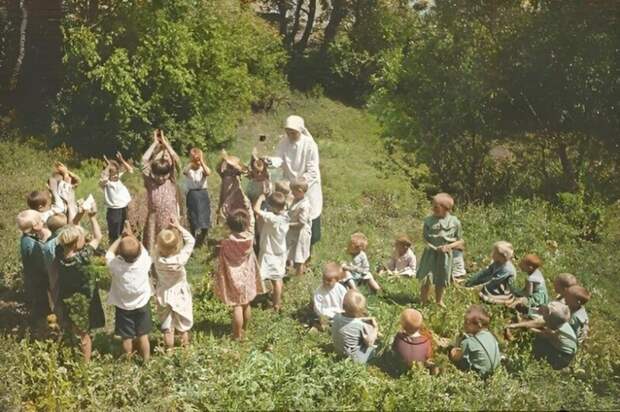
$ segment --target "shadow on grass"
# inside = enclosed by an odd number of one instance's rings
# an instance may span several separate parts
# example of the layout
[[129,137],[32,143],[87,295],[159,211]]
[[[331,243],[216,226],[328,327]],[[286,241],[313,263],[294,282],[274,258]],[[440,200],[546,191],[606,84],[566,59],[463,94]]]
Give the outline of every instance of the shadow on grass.
[[416,305],[420,304],[419,297],[412,294],[413,293],[400,292],[396,292],[385,290],[380,297],[380,299],[388,303],[392,303],[405,306],[412,305]]
[[232,334],[231,323],[229,322],[226,323],[222,322],[218,322],[206,319],[200,321],[194,325],[193,330],[202,332],[206,334],[211,334],[215,337],[220,338],[224,337],[228,337]]

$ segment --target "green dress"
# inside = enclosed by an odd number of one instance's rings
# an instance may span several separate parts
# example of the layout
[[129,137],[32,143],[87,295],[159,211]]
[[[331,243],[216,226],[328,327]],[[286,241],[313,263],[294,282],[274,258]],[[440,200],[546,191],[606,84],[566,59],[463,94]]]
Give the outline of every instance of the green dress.
[[94,254],[94,249],[89,245],[87,245],[70,258],[63,258],[59,259],[59,297],[65,305],[67,315],[72,324],[76,326],[80,331],[87,331],[105,326],[105,318],[97,284],[97,277],[93,272],[91,266],[91,259]]
[[533,346],[534,354],[535,358],[544,359],[555,369],[561,369],[567,367],[575,356],[578,348],[578,340],[573,329],[567,321],[559,328],[558,328],[554,337],[548,337],[540,334],[536,335]]
[[424,279],[431,274],[434,286],[447,286],[450,282],[452,273],[453,259],[453,253],[445,253],[438,250],[436,248],[443,245],[449,244],[462,239],[462,227],[460,221],[454,216],[449,214],[442,218],[438,218],[432,215],[425,219],[423,229],[423,236],[427,244],[422,256],[416,277],[420,280]]
[[493,334],[487,330],[481,330],[475,335],[465,335],[465,337],[461,342],[460,347],[463,353],[463,356],[458,366],[462,369],[467,370],[472,370],[484,377],[493,373],[495,369],[499,366],[501,358],[498,342]]

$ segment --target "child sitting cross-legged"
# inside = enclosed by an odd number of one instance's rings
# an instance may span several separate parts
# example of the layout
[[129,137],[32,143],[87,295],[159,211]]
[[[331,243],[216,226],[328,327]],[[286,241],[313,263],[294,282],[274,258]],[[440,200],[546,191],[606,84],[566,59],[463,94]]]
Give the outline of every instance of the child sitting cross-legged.
[[186,273],[185,266],[191,256],[195,244],[195,240],[189,231],[182,227],[175,218],[171,218],[168,228],[161,231],[157,236],[154,257],[154,268],[157,275],[157,285],[155,293],[158,306],[158,311],[166,348],[171,349],[174,345],[175,330],[179,332],[181,345],[186,346],[189,342],[189,331],[193,325],[193,315],[192,296]]
[[422,315],[418,310],[408,308],[401,313],[400,320],[401,330],[395,335],[392,347],[392,349],[400,358],[407,368],[411,368],[414,363],[420,363],[427,367],[432,374],[438,373],[438,370],[431,360],[433,355],[433,340],[431,332],[425,327]]
[[363,234],[358,232],[351,235],[351,237],[347,249],[347,253],[352,257],[352,261],[348,263],[343,263],[343,268],[346,272],[346,276],[342,281],[345,285],[351,289],[356,289],[359,284],[363,282],[367,282],[370,289],[374,292],[378,292],[381,288],[374,278],[370,271],[370,264],[367,256],[365,252],[368,246],[368,238]]
[[493,303],[500,303],[513,298],[514,286],[514,280],[516,273],[512,260],[514,254],[512,245],[504,240],[494,243],[491,257],[493,261],[487,268],[473,275],[466,280],[465,287],[473,287],[479,285],[483,285],[479,296],[484,300]]
[[417,264],[415,255],[411,248],[412,243],[409,237],[405,235],[400,235],[395,239],[394,246],[394,251],[392,256],[385,269],[378,274],[383,274],[399,276],[415,276],[416,272],[416,266]]
[[111,284],[108,299],[108,304],[115,306],[115,333],[122,338],[122,347],[125,354],[130,357],[136,348],[146,362],[150,356],[150,346],[148,334],[150,333],[152,326],[151,314],[149,302],[153,292],[149,274],[152,262],[151,258],[146,250],[132,233],[129,223],[125,221],[123,233],[110,246],[105,257],[111,276]]
[[335,314],[332,325],[332,337],[334,346],[338,354],[351,358],[354,362],[361,363],[367,363],[372,356],[375,348],[374,344],[378,336],[378,325],[375,319],[371,317],[367,317],[366,308],[366,298],[361,294],[355,290],[349,290],[346,294],[343,301],[343,306],[344,312]]
[[577,337],[580,345],[584,342],[587,337],[589,330],[589,318],[584,305],[590,300],[591,296],[589,292],[583,287],[579,285],[573,285],[566,290],[565,295],[565,304],[569,307],[571,314],[569,322]]
[[471,305],[465,313],[464,322],[464,334],[460,339],[457,347],[452,348],[449,353],[449,358],[459,369],[466,370],[472,370],[484,377],[491,375],[500,364],[501,356],[498,343],[495,337],[488,329],[490,322],[490,317],[485,308],[481,305]]
[[342,266],[334,262],[329,262],[324,266],[323,273],[322,283],[315,291],[313,297],[313,309],[315,313],[319,318],[321,330],[325,327],[329,321],[333,319],[335,315],[343,312],[343,302],[347,289],[338,282],[343,277],[343,271]]

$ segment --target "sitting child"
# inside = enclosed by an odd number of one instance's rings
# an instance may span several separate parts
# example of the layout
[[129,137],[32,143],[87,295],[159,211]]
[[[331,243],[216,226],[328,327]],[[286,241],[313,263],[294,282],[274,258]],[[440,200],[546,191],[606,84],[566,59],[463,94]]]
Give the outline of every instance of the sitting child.
[[553,282],[554,288],[556,295],[555,300],[565,303],[565,296],[566,292],[570,287],[578,284],[577,279],[575,276],[569,273],[559,273],[555,278]]
[[30,316],[31,326],[36,335],[40,333],[45,326],[45,321],[46,317],[50,312],[50,307],[47,293],[49,286],[48,277],[43,257],[42,242],[44,242],[49,238],[50,234],[49,230],[45,228],[44,223],[39,212],[31,209],[20,212],[17,216],[16,221],[17,225],[22,234],[20,242],[20,248],[23,267],[23,282],[26,295],[27,306],[30,312]]
[[439,306],[445,307],[443,300],[444,293],[452,278],[454,262],[453,257],[453,250],[462,247],[464,243],[461,224],[458,218],[451,214],[454,204],[453,198],[448,193],[440,193],[432,198],[432,215],[424,219],[423,234],[426,244],[416,276],[422,285],[420,299],[423,305],[428,303],[428,296],[430,291],[431,283],[435,288],[436,301]]
[[389,262],[386,267],[387,270],[380,272],[385,274],[399,276],[407,276],[411,277],[416,275],[416,257],[414,253],[411,249],[412,243],[409,237],[405,235],[400,235],[395,239],[394,246],[394,252]]
[[107,210],[106,217],[108,229],[108,235],[110,243],[112,243],[119,238],[123,230],[125,222],[127,218],[127,208],[131,200],[131,196],[127,188],[120,179],[124,173],[121,169],[121,165],[124,170],[133,174],[133,168],[125,160],[120,153],[115,154],[118,161],[109,161],[105,156],[106,167],[102,173],[99,183],[104,192],[104,199]]
[[584,305],[590,300],[591,296],[589,292],[583,287],[579,285],[573,285],[566,290],[565,295],[565,304],[569,307],[571,314],[569,322],[575,333],[578,339],[580,345],[583,343],[587,337],[589,330],[589,318]]
[[471,305],[465,313],[464,322],[464,335],[460,340],[458,347],[452,348],[449,353],[450,360],[459,368],[463,370],[472,370],[484,377],[488,376],[494,372],[500,364],[501,356],[498,343],[495,337],[488,329],[490,322],[490,317],[485,308],[481,305]]
[[93,239],[86,243],[86,231],[80,226],[70,224],[64,227],[58,236],[58,244],[62,249],[62,256],[59,256],[59,296],[67,315],[69,324],[75,333],[80,337],[82,353],[86,362],[90,360],[92,353],[92,342],[90,334],[91,329],[105,327],[105,319],[100,297],[98,285],[91,272],[91,260],[102,239],[101,230],[96,217],[96,211],[92,210],[88,214],[92,230]]
[[190,161],[183,171],[186,178],[186,186],[187,190],[186,201],[191,233],[196,239],[196,243],[199,247],[203,245],[207,237],[211,224],[211,206],[208,188],[207,179],[211,174],[210,168],[206,165],[202,150],[194,147],[190,151]]
[[297,275],[303,275],[305,271],[305,264],[310,256],[311,226],[312,222],[310,218],[310,205],[309,200],[304,196],[308,189],[308,185],[304,178],[294,180],[290,185],[294,200],[289,209],[290,222],[287,237],[288,260],[293,264]]
[[254,206],[254,211],[257,217],[259,217],[262,223],[262,227],[260,235],[260,246],[259,263],[261,276],[263,280],[270,280],[272,285],[272,295],[273,309],[280,312],[282,301],[283,283],[283,279],[286,275],[286,262],[287,258],[286,237],[289,226],[289,218],[286,212],[286,200],[284,195],[279,192],[274,192],[269,196],[268,203],[271,211],[262,210],[262,205],[265,199],[264,194],[259,196]]
[[325,265],[323,271],[323,277],[322,284],[315,291],[313,297],[313,309],[315,313],[319,318],[321,328],[325,327],[327,322],[332,320],[337,313],[342,313],[343,309],[343,301],[344,297],[347,292],[346,288],[339,283],[339,280],[342,276],[343,269],[340,265],[334,262],[330,262]]
[[438,371],[431,360],[433,355],[433,349],[432,334],[424,326],[422,314],[418,311],[414,309],[405,309],[401,314],[400,321],[401,330],[395,335],[392,350],[399,355],[400,358],[407,368],[411,368],[414,363],[420,363],[425,365],[435,375]]
[[170,350],[174,345],[175,330],[179,332],[181,345],[186,346],[189,342],[189,331],[193,325],[193,315],[192,296],[186,273],[185,267],[194,249],[195,241],[191,233],[181,226],[176,219],[171,218],[168,229],[163,230],[157,235],[155,252],[153,258],[155,271],[157,275],[156,299],[158,306],[158,312],[165,345]]
[[512,262],[513,254],[513,249],[510,243],[504,241],[500,241],[493,244],[492,258],[493,262],[485,269],[473,275],[465,281],[465,287],[473,287],[479,285],[483,285],[480,295],[483,300],[493,303],[505,302],[513,297],[514,287],[513,287],[516,271]]
[[234,340],[243,340],[251,318],[251,308],[250,304],[258,294],[264,293],[263,283],[261,278],[257,259],[253,249],[254,229],[253,215],[249,207],[229,212],[226,222],[231,232],[228,238],[221,240],[219,245],[218,268],[216,273],[214,290],[217,297],[225,304],[232,307],[232,335]]
[[375,348],[374,344],[378,336],[378,325],[375,319],[371,317],[367,317],[366,308],[366,300],[364,296],[355,290],[350,290],[344,295],[343,305],[344,313],[339,313],[334,316],[332,327],[332,337],[334,346],[338,354],[351,358],[354,362],[361,363],[367,363],[372,356]]
[[368,246],[368,239],[364,234],[359,233],[352,234],[348,245],[347,252],[353,258],[351,262],[342,264],[343,268],[346,272],[345,278],[342,281],[345,285],[351,289],[356,289],[359,284],[366,281],[372,292],[378,292],[381,288],[374,278],[370,271],[370,264],[367,256],[365,252]]
[[110,246],[105,256],[107,266],[111,275],[111,284],[107,303],[115,307],[115,334],[122,338],[122,347],[125,354],[130,357],[134,351],[134,344],[145,362],[150,358],[150,344],[148,335],[152,327],[151,313],[149,302],[153,292],[149,274],[152,262],[151,257],[136,237],[132,235],[129,223],[125,222],[122,237],[117,238]]

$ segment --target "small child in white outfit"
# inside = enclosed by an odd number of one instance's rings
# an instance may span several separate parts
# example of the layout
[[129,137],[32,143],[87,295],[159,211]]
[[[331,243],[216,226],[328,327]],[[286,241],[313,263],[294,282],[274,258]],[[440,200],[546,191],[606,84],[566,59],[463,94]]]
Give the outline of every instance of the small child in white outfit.
[[348,246],[347,251],[353,258],[350,263],[345,263],[342,265],[347,274],[341,282],[351,289],[356,289],[357,284],[364,282],[367,282],[370,289],[374,292],[378,292],[381,288],[374,278],[370,271],[370,264],[365,251],[368,245],[368,238],[363,234],[358,232],[351,235],[350,241]]
[[294,199],[289,208],[289,215],[290,219],[289,230],[287,234],[287,238],[288,259],[294,266],[297,275],[303,275],[305,271],[305,263],[310,256],[311,238],[312,233],[311,229],[312,221],[310,217],[310,205],[309,200],[304,196],[308,189],[308,184],[304,178],[298,178],[289,185]]
[[323,270],[323,278],[322,283],[315,291],[313,297],[313,309],[315,313],[319,318],[321,329],[326,325],[327,321],[331,321],[336,314],[343,312],[343,300],[346,293],[347,289],[338,282],[342,275],[343,270],[340,264],[333,262],[326,264]]
[[104,157],[107,164],[101,175],[99,183],[104,192],[104,198],[107,209],[106,218],[108,230],[109,241],[112,243],[120,236],[124,226],[124,223],[127,219],[127,208],[131,200],[131,196],[127,188],[120,179],[124,173],[122,169],[133,174],[133,168],[125,160],[120,153],[115,154],[119,162],[113,160],[111,161]]

